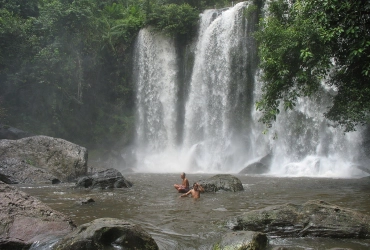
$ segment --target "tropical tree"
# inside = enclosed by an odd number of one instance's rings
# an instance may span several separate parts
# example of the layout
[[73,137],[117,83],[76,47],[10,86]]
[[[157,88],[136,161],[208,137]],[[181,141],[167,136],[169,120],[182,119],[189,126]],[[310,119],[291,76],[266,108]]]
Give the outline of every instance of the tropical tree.
[[347,131],[355,130],[357,125],[369,123],[370,114],[370,2],[365,0],[360,1],[318,0],[301,0],[291,1],[279,0],[270,3],[269,12],[261,22],[260,30],[256,35],[259,45],[260,65],[263,71],[262,79],[264,82],[262,98],[255,105],[263,114],[261,121],[270,126],[280,112],[281,104],[284,109],[293,109],[299,96],[311,96],[319,90],[320,85],[323,80],[336,91],[333,97],[333,104],[324,115],[336,125],[342,126]]

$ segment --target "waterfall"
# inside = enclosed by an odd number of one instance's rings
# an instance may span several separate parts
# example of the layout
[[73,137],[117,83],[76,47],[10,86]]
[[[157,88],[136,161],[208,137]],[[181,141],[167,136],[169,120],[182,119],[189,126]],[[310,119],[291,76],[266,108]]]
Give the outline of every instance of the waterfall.
[[248,43],[247,24],[243,13],[246,3],[241,3],[225,11],[209,10],[205,11],[201,17],[198,41],[196,46],[194,67],[190,85],[189,96],[185,107],[185,121],[183,151],[188,152],[186,159],[188,163],[186,168],[195,171],[232,171],[243,163],[248,157],[248,134],[246,130],[248,126],[248,118],[245,112],[247,108],[247,102],[251,103],[251,99],[247,100],[245,93],[248,86],[245,70],[247,66],[248,52]]
[[306,98],[299,98],[295,110],[284,112],[278,117],[276,122],[271,130],[271,134],[277,135],[277,139],[268,138],[274,154],[270,174],[281,176],[299,176],[322,177],[351,177],[362,176],[364,173],[356,168],[354,165],[361,155],[362,128],[360,126],[357,132],[344,133],[342,129],[329,126],[328,121],[324,118],[323,114],[328,106],[331,105],[330,91],[332,95],[334,91],[323,83],[321,89],[316,96],[310,99]]
[[136,104],[137,108],[136,121],[136,153],[138,161],[138,168],[143,167],[147,171],[154,171],[166,161],[158,160],[163,155],[170,155],[169,151],[173,150],[175,146],[177,134],[176,129],[176,112],[178,76],[177,57],[174,44],[174,41],[159,33],[148,28],[140,30],[137,40],[137,45],[135,50],[134,67],[134,80],[136,84]]
[[[252,37],[258,18],[246,18],[245,11],[250,2],[242,2],[228,9],[216,10],[207,10],[201,14],[197,39],[190,45],[193,61],[191,68],[183,68],[179,52],[173,39],[147,28],[140,31],[136,44],[134,64],[134,78],[136,86],[136,138],[135,148],[137,165],[135,170],[141,172],[228,172],[235,173],[266,156],[271,158],[269,175],[286,176],[338,177],[353,177],[362,176],[366,174],[354,167],[361,157],[361,131],[344,134],[342,130],[328,126],[328,122],[322,115],[330,104],[330,96],[336,91],[322,84],[322,91],[312,99],[300,98],[294,111],[282,112],[267,134],[263,134],[264,126],[257,121],[261,115],[254,107],[254,103],[261,95],[261,86],[258,73],[256,55],[256,46]],[[190,77],[182,77],[187,74],[181,71],[192,72]]]

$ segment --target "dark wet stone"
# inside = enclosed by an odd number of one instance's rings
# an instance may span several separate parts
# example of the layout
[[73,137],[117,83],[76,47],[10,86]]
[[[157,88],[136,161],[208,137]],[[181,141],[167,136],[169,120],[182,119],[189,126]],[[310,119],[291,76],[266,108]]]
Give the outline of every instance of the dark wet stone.
[[140,249],[155,250],[159,249],[158,246],[152,237],[143,229],[139,226],[125,221],[111,218],[101,218],[80,226],[74,231],[66,236],[54,246],[54,250],[73,250],[77,249],[82,250],[111,249]]
[[268,207],[264,209],[248,212],[229,221],[228,224],[234,230],[247,230],[263,232],[270,236],[289,237],[320,237],[343,238],[370,238],[370,217],[347,208],[341,207],[321,201],[309,201],[301,205],[287,204],[278,206]]
[[95,203],[95,200],[94,199],[90,197],[88,197],[81,199],[78,201],[77,200],[77,204],[84,205],[84,204],[88,204]]
[[269,172],[270,170],[271,163],[272,159],[272,155],[270,154],[267,155],[263,157],[259,160],[250,164],[238,173],[240,174],[264,174]]
[[124,178],[118,170],[111,168],[109,169],[108,169],[97,172],[91,176],[86,176],[81,178],[77,180],[76,187],[79,188],[103,189],[122,188],[127,188],[132,186],[132,183]]
[[27,137],[34,136],[34,135],[28,132],[9,126],[2,124],[0,124],[0,139],[4,139],[15,140]]

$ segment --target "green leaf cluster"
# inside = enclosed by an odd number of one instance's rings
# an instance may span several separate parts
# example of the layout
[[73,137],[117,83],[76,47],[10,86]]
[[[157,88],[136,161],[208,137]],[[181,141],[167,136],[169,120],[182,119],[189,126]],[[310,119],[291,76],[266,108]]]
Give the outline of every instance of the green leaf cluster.
[[333,104],[324,115],[336,125],[340,125],[347,131],[355,130],[357,124],[368,124],[370,104],[369,94],[370,88],[370,52],[369,48],[370,40],[370,1],[302,0],[290,1],[278,0],[270,3],[269,12],[261,21],[260,30],[255,34],[259,44],[260,65],[263,72],[262,79],[264,83],[262,96],[255,107],[263,113],[261,121],[270,126],[280,112],[279,107],[282,102],[284,109],[293,109],[299,96],[310,96],[319,91],[321,82],[325,81],[337,91],[333,98]]
[[179,5],[175,4],[159,5],[155,5],[152,10],[152,12],[148,14],[147,20],[147,24],[154,26],[158,30],[162,31],[171,36],[182,35],[186,34],[191,35],[194,33],[199,18],[199,14],[197,10],[188,4],[187,3]]

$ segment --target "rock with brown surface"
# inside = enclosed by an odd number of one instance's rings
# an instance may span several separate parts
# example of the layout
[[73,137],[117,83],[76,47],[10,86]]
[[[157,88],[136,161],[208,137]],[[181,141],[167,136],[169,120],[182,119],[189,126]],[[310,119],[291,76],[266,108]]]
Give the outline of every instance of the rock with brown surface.
[[4,250],[9,249],[15,250],[18,249],[27,249],[36,241],[45,240],[51,237],[61,237],[71,232],[75,227],[72,221],[63,214],[52,209],[37,199],[21,191],[14,187],[1,182],[0,183],[0,249]]

